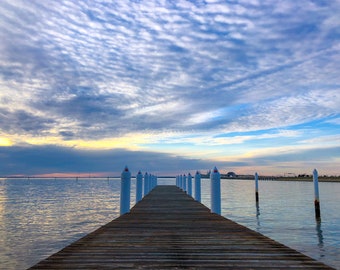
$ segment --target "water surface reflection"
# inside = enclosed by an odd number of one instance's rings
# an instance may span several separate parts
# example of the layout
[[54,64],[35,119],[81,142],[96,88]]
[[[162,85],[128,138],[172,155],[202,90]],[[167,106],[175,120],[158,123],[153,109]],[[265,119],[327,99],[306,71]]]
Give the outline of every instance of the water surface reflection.
[[[25,269],[62,248],[66,245],[119,216],[119,199],[120,183],[119,179],[86,180],[64,179],[48,180],[28,179],[23,180],[0,180],[0,247],[1,269]],[[308,255],[340,269],[340,218],[339,183],[320,183],[320,201],[322,209],[321,213],[322,221],[315,220],[313,186],[308,182],[289,182],[259,181],[260,204],[255,202],[254,189],[254,182],[246,180],[221,180],[222,215]],[[210,208],[210,181],[202,179],[202,203]],[[131,207],[134,203],[135,193],[135,181],[131,183]],[[175,184],[175,179],[159,179],[159,184]]]

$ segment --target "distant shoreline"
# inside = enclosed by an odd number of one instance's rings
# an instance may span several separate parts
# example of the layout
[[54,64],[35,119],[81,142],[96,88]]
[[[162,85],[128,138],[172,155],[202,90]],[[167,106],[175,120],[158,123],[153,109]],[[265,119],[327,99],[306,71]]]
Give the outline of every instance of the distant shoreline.
[[[281,176],[277,177],[278,176],[259,176],[259,180],[262,181],[295,181],[308,182],[312,182],[314,178],[307,176],[309,177],[285,177]],[[340,176],[319,176],[318,179],[319,182],[340,182]],[[222,175],[220,180],[254,180],[254,176],[245,176],[227,177]],[[201,178],[208,179],[210,178],[206,176],[205,176]]]
[[[310,177],[259,177],[259,180],[262,181],[295,181],[308,182],[312,182],[314,178]],[[320,182],[340,182],[340,177],[319,177],[318,180]],[[240,179],[241,180],[252,180],[255,178],[244,178],[241,177],[237,178],[223,178],[223,180],[233,179],[234,180]]]
[[[73,176],[69,177],[50,177],[28,176],[0,176],[0,179],[72,179],[76,180],[93,179],[116,179],[121,177],[119,176],[112,176],[100,177],[92,176],[88,177],[82,176],[77,177]],[[267,176],[259,176],[259,181],[293,181],[310,182],[314,181],[312,177],[285,177],[279,176],[281,177]],[[254,176],[246,176],[226,177],[225,175],[221,175],[221,180],[225,181],[226,180],[254,180]],[[319,182],[340,182],[340,176],[319,176]],[[175,178],[175,176],[158,176],[158,178]],[[210,178],[206,175],[202,175],[202,180],[207,180]],[[132,178],[136,178],[133,175]]]
[[[313,178],[311,177],[279,177],[275,180],[280,181],[305,181],[309,182],[313,181]],[[318,180],[320,182],[340,182],[340,176],[335,176],[337,177],[319,177]]]

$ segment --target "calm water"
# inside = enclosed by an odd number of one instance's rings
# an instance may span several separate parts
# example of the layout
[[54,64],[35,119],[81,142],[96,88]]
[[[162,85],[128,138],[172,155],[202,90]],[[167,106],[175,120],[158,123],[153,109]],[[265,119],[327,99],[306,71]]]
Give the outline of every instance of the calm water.
[[[25,269],[29,267],[104,224],[119,216],[119,201],[120,181],[116,179],[87,179],[83,180],[63,179],[52,180],[26,179],[2,179],[0,183],[0,269]],[[256,207],[254,195],[254,182],[245,180],[223,180],[222,185],[222,215],[276,240],[340,270],[340,183],[320,183],[321,223],[316,222],[314,215],[314,202],[313,187],[312,182],[287,182],[259,181],[260,204]],[[202,180],[202,202],[209,207],[210,203],[210,187],[209,180]],[[176,179],[159,179],[159,184],[174,184]],[[135,184],[132,180],[132,206],[134,203],[134,197]]]

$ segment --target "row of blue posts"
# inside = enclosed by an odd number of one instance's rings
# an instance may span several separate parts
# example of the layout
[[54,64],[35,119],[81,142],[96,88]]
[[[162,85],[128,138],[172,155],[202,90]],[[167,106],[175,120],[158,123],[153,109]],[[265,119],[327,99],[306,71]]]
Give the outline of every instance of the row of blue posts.
[[[315,214],[315,218],[318,220],[322,219],[321,218],[320,204],[319,195],[318,173],[318,172],[315,168],[313,171],[313,176],[314,194],[314,198]],[[257,205],[259,202],[258,181],[258,174],[256,171],[255,176],[255,198]]]
[[[121,175],[121,183],[120,206],[120,214],[122,215],[129,212],[130,210],[130,200],[131,178],[131,174],[127,166],[126,166]],[[157,178],[155,175],[149,174],[146,172],[143,178],[143,174],[139,171],[136,176],[136,203],[138,202],[142,199],[143,195],[147,195],[156,185],[157,187]]]
[[[221,197],[220,178],[221,180],[220,174],[217,169],[216,166],[210,176],[211,186],[211,211],[212,213],[221,214]],[[178,187],[189,195],[192,196],[192,177],[190,173],[189,173],[187,177],[184,173],[184,175],[180,175],[176,176],[176,186]],[[199,202],[201,202],[201,176],[199,172],[196,172],[195,177],[195,192],[194,199],[198,201]]]
[[[210,175],[211,189],[211,212],[221,215],[221,184],[220,182],[221,178],[216,166],[213,171]],[[190,173],[187,175],[189,176],[183,175],[176,176],[176,185],[178,187],[192,197],[192,177]],[[315,215],[316,219],[320,219],[321,216],[320,209],[319,191],[318,184],[318,173],[316,169],[314,169],[313,174],[314,193],[315,195],[314,199],[315,211]],[[195,180],[195,200],[201,202],[201,175],[196,171]],[[259,190],[258,183],[259,177],[257,171],[254,176],[255,182],[255,199],[257,206],[259,202]]]
[[[189,195],[192,196],[192,175],[189,173],[187,177],[184,173],[184,175],[180,175],[176,176],[176,186],[183,190],[184,191]],[[201,203],[201,174],[197,171],[194,177],[195,185],[194,199]]]
[[[211,189],[211,212],[221,215],[221,179],[220,174],[216,167],[210,175]],[[120,209],[120,215],[124,214],[130,211],[130,197],[131,177],[131,173],[126,166],[121,175],[121,186]],[[157,177],[151,174],[145,173],[144,178],[140,170],[136,176],[136,203],[140,201],[142,197],[148,194],[157,184]],[[176,176],[176,186],[185,192],[190,196],[192,196],[192,177],[189,172],[188,176],[184,175],[180,175]],[[319,190],[318,183],[318,173],[316,169],[314,169],[313,173],[314,195],[315,215],[316,219],[320,219],[321,216],[320,211]],[[201,203],[201,174],[197,171],[194,178],[195,184],[195,190],[194,199]],[[257,171],[254,176],[255,182],[255,198],[257,205],[259,201],[258,181],[259,177]],[[144,188],[142,187],[144,182]]]

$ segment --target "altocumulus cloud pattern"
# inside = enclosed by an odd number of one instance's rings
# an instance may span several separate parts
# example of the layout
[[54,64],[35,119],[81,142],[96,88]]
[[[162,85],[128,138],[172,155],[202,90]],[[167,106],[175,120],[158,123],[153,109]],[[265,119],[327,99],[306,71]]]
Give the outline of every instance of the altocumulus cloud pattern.
[[0,4],[0,175],[19,174],[91,173],[104,174],[120,171],[127,162],[133,169],[147,168],[163,173],[181,170],[207,170],[216,165],[223,169],[251,174],[255,168],[267,174],[278,174],[286,172],[311,172],[315,166],[324,174],[339,174],[340,142],[339,130],[340,24],[340,1],[268,1],[246,0],[224,1],[113,1],[97,0],[71,1],[3,0]]

